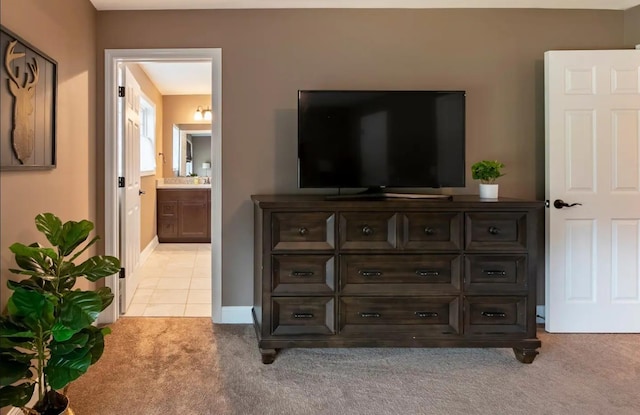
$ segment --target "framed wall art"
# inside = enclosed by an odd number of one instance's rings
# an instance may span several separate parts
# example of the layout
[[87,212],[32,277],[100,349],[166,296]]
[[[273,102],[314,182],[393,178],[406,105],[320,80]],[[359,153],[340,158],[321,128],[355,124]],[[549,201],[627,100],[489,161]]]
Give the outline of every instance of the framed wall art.
[[34,170],[56,168],[56,113],[57,91],[57,62],[52,59],[2,26],[0,26],[0,56],[2,63],[0,67],[0,170]]

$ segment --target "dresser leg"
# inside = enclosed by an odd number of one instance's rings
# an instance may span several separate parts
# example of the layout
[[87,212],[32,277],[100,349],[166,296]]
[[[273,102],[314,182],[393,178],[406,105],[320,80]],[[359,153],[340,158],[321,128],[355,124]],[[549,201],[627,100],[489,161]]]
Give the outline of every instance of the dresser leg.
[[259,348],[260,352],[262,356],[262,363],[265,364],[270,364],[274,362],[277,353],[277,349],[265,349]]
[[536,349],[518,348],[513,348],[514,353],[517,360],[523,363],[529,364],[533,362],[535,358],[539,353]]

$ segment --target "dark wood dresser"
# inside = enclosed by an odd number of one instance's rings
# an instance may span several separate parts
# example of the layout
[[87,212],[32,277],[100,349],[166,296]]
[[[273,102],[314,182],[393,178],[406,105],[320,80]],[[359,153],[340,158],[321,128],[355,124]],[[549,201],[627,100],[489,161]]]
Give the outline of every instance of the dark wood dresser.
[[474,196],[457,196],[450,200],[412,199],[366,200],[325,200],[324,196],[254,195],[252,199],[254,203],[255,263],[253,318],[263,363],[272,363],[279,348],[307,347],[511,347],[519,361],[531,364],[541,343],[536,337],[536,269],[538,258],[538,218],[544,202],[509,199],[486,201]]

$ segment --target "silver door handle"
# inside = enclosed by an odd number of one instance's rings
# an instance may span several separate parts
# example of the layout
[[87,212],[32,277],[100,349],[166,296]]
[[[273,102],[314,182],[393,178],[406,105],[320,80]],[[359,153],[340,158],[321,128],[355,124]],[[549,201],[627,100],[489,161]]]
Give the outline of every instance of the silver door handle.
[[147,192],[140,190],[139,190],[139,195],[147,194],[145,193]]

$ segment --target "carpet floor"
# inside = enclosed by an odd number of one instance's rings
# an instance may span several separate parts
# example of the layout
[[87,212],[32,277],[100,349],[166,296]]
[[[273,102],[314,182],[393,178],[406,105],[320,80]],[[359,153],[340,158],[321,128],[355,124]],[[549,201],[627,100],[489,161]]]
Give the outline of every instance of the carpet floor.
[[390,348],[287,349],[280,352],[272,365],[262,365],[253,328],[248,325],[215,325],[207,318],[123,318],[111,326],[114,333],[107,337],[104,357],[70,388],[69,395],[75,415],[167,415],[269,415],[330,415],[487,414],[522,415],[543,414],[582,415],[599,414],[636,415],[640,413],[640,335],[554,334],[539,331],[542,347],[539,355],[531,365],[518,363],[511,349]]

